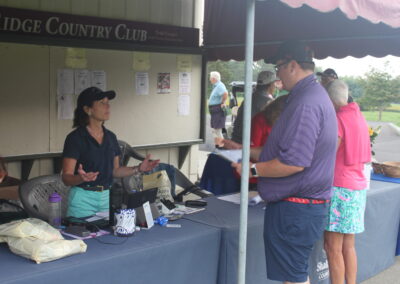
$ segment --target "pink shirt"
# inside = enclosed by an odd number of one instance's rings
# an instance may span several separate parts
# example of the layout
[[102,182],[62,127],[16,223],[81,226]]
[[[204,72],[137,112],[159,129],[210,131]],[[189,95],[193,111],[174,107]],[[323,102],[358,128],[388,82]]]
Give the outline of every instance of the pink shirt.
[[367,184],[363,172],[364,164],[371,161],[371,153],[369,133],[367,123],[360,110],[357,104],[353,102],[339,109],[337,113],[338,129],[338,135],[341,139],[340,145],[337,151],[334,176],[334,186],[355,190],[361,190],[366,188]]

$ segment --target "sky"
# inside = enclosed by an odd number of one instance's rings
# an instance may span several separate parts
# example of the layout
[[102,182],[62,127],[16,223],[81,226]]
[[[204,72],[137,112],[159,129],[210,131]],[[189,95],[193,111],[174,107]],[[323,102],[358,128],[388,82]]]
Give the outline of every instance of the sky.
[[[384,57],[380,58],[369,56],[362,58],[347,57],[342,59],[338,59],[330,57],[322,60],[315,60],[316,66],[321,67],[323,71],[327,68],[332,68],[335,70],[339,77],[344,76],[362,76],[371,69],[371,65],[379,70],[387,72],[391,74],[395,77],[400,75],[400,57],[388,56]],[[388,66],[385,67],[385,62],[389,62]]]

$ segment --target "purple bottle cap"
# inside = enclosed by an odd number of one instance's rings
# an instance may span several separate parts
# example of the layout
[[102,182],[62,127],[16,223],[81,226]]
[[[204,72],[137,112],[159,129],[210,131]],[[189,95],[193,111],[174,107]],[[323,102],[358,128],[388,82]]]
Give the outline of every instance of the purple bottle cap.
[[49,197],[49,202],[54,203],[60,202],[62,199],[62,197],[56,192],[52,193]]

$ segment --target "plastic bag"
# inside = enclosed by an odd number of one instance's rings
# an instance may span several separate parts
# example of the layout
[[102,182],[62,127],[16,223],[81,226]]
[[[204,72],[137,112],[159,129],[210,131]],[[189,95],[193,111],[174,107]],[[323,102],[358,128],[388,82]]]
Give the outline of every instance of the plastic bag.
[[55,229],[42,220],[31,218],[16,221],[6,224],[0,225],[0,242],[7,242],[11,251],[16,254],[33,260],[37,263],[52,261],[60,258],[78,253],[86,252],[87,246],[82,240],[64,240],[59,231]]
[[82,240],[58,240],[48,241],[37,239],[31,237],[27,238],[21,238],[7,237],[7,242],[9,247],[12,252],[18,255],[22,256],[26,258],[31,259],[37,263],[53,261],[61,258],[75,254],[80,253],[86,252],[87,246]]
[[26,218],[28,219],[19,220],[4,224],[0,226],[0,237],[12,237],[21,238],[32,237],[38,239],[50,241],[55,240],[63,239],[63,238],[60,232],[52,227],[47,223],[39,219],[33,218]]

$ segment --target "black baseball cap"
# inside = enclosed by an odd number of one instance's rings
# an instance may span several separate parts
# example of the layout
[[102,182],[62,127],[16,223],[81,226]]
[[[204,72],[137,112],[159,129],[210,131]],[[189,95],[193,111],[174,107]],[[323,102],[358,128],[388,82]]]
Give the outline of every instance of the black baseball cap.
[[100,89],[96,87],[90,87],[88,88],[87,88],[81,92],[78,98],[77,104],[81,107],[86,106],[91,106],[94,101],[102,100],[102,99],[106,97],[110,100],[114,99],[116,95],[116,94],[113,90],[107,91],[103,91]]
[[300,63],[313,63],[313,51],[304,42],[295,40],[284,41],[279,47],[275,55],[271,57],[264,59],[265,63],[270,63],[275,64],[279,60],[283,60],[287,61],[294,60]]
[[322,72],[317,72],[317,75],[320,76],[327,76],[332,77],[336,79],[338,79],[338,76],[334,69],[330,68],[327,69]]

